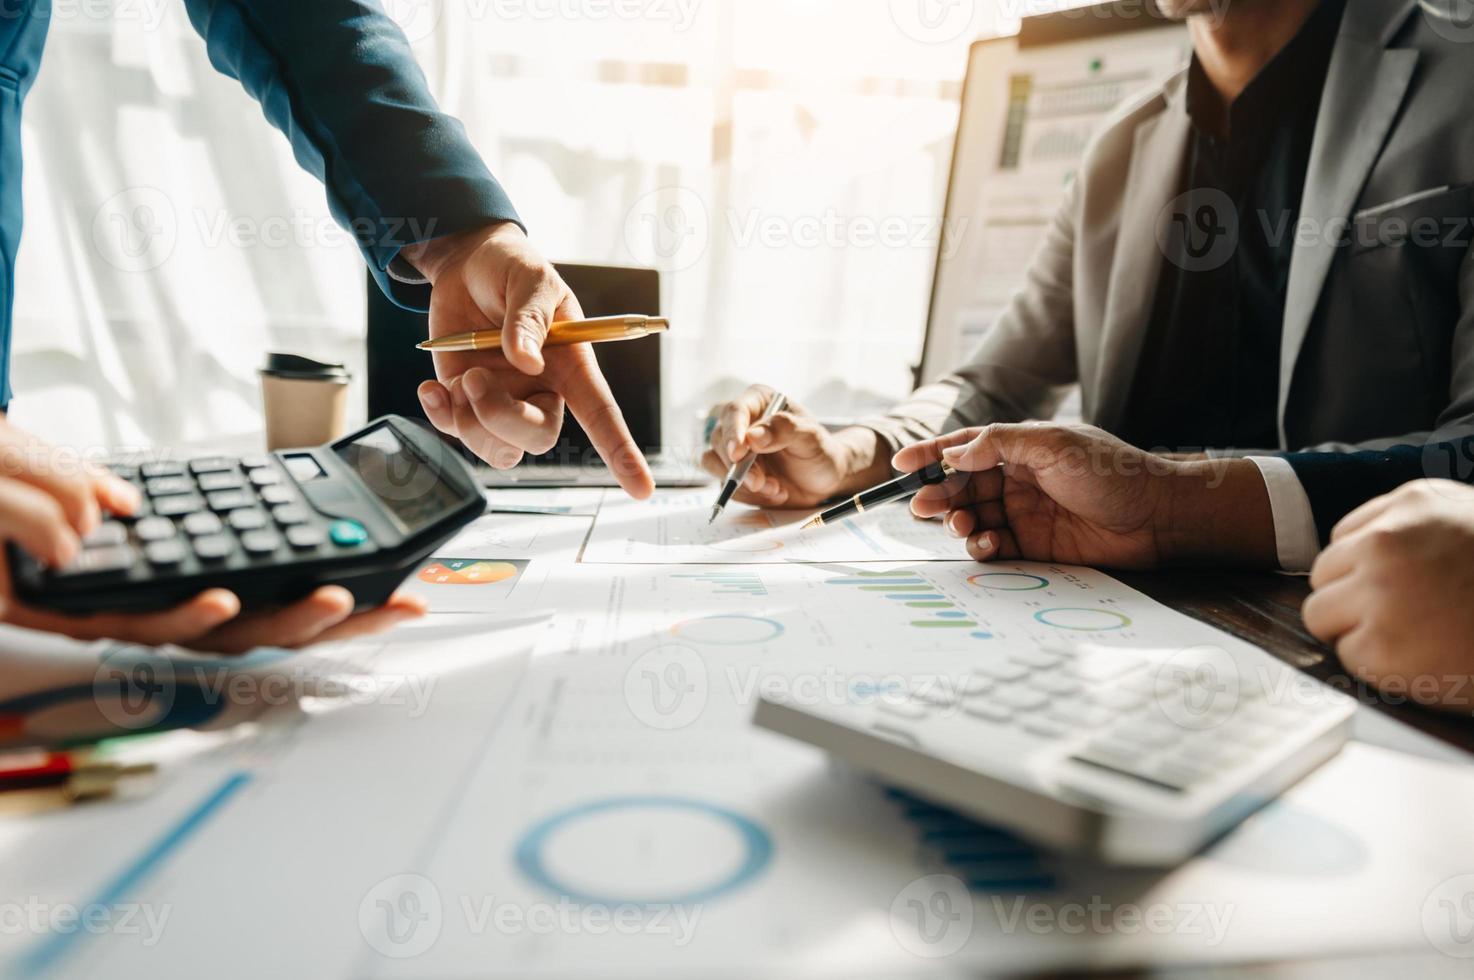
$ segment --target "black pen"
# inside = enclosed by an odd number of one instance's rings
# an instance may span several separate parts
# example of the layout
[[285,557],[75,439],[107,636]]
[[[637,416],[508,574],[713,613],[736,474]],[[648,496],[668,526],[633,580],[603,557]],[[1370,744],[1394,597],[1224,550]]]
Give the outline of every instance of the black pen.
[[923,487],[941,483],[956,472],[950,463],[935,462],[920,470],[865,491],[820,513],[802,525],[802,529],[820,527],[855,513],[861,513],[887,503],[913,495]]

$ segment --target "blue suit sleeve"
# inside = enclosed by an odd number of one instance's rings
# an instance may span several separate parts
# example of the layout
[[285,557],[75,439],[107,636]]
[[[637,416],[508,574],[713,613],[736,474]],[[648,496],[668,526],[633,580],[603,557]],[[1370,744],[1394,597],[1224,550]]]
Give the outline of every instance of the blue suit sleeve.
[[1332,529],[1347,514],[1374,498],[1391,492],[1406,483],[1421,479],[1436,478],[1474,484],[1474,437],[1422,446],[1406,445],[1392,447],[1384,451],[1345,453],[1292,453],[1285,456],[1304,488],[1314,513],[1318,534],[1323,544],[1329,542]]
[[260,103],[268,120],[288,137],[300,164],[324,183],[333,217],[353,235],[382,290],[398,304],[415,309],[428,308],[429,288],[400,282],[387,272],[401,249],[407,245],[498,221],[520,222],[508,197],[470,143],[460,122],[439,110],[404,35],[375,0],[186,0],[190,19],[207,44],[211,64],[237,81]]

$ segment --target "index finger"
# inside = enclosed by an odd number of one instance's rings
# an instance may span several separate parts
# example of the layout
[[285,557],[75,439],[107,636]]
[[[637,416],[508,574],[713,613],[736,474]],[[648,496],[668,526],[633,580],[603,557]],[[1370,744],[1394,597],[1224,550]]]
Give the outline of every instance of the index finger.
[[904,473],[915,472],[941,459],[942,451],[953,446],[964,445],[977,437],[982,430],[978,428],[967,428],[904,447],[895,454],[892,461],[893,467]]
[[629,429],[591,350],[586,350],[582,362],[583,371],[574,372],[563,394],[567,406],[589,437],[591,443],[616,477],[624,490],[636,499],[646,499],[654,492],[654,481],[647,464]]
[[765,385],[752,385],[739,396],[724,407],[713,432],[712,443],[719,455],[730,462],[740,461],[749,451],[746,441],[747,432],[755,419],[761,416],[776,392]]

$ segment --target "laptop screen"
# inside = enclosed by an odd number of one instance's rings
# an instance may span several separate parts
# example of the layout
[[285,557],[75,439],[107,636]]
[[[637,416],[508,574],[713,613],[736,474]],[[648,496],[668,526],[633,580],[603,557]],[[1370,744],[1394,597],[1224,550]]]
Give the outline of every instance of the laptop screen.
[[[390,413],[424,421],[416,392],[420,383],[435,376],[430,354],[413,350],[415,344],[428,337],[428,315],[404,310],[387,299],[370,277],[368,281],[368,406],[371,419]],[[652,336],[642,340],[595,345],[596,356],[636,442],[647,455],[661,449],[661,336]],[[560,264],[556,267],[578,299],[587,317],[627,314],[659,315],[659,272],[642,269]],[[585,433],[569,412],[558,446],[535,461],[570,463],[592,462],[598,459]]]

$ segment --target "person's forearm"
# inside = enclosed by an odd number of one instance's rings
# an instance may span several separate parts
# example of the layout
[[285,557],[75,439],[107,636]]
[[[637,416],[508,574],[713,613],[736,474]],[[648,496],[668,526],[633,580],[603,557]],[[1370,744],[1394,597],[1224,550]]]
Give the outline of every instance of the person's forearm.
[[1184,462],[1166,477],[1164,513],[1160,519],[1165,564],[1175,565],[1212,565],[1270,569],[1278,567],[1273,515],[1268,491],[1257,465],[1245,459]]
[[190,20],[206,41],[212,66],[238,81],[261,104],[267,119],[290,139],[298,163],[324,183],[333,216],[353,235],[383,292],[402,305],[423,310],[430,300],[427,286],[394,277],[388,270],[407,244],[499,222],[520,220],[506,193],[487,168],[458,121],[438,108],[405,36],[378,4],[347,0],[185,0]]
[[889,440],[874,429],[863,426],[852,426],[836,433],[835,437],[843,448],[845,477],[839,490],[840,494],[853,494],[877,485],[890,479],[895,475],[890,461],[894,451]]

